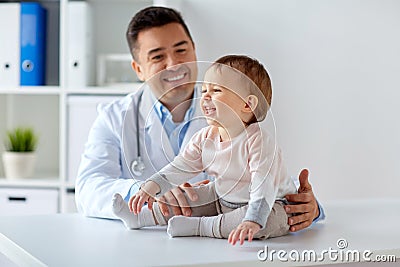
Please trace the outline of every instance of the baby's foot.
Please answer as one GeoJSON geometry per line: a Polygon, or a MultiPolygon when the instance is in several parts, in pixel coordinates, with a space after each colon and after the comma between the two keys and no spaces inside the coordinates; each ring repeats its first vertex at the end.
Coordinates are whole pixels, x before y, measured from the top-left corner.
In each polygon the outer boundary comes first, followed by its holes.
{"type": "Polygon", "coordinates": [[[139,216],[134,214],[130,211],[127,203],[125,202],[120,194],[116,193],[113,197],[113,201],[112,205],[113,213],[119,218],[120,218],[128,229],[138,229],[142,227],[139,222],[138,218],[139,216]]]}
{"type": "Polygon", "coordinates": [[[129,229],[138,229],[145,226],[155,226],[155,221],[154,221],[152,212],[146,208],[143,208],[141,212],[137,215],[130,211],[128,204],[124,200],[120,194],[116,193],[113,197],[112,209],[114,214],[123,221],[124,225],[129,229]]]}
{"type": "MultiPolygon", "coordinates": [[[[126,202],[125,202],[120,194],[116,193],[117,194],[114,194],[113,198],[112,202],[113,200],[112,206],[114,214],[118,216],[119,212],[120,214],[122,210],[123,210],[125,205],[128,206],[126,202]]],[[[129,210],[129,207],[128,208],[129,210]]]]}
{"type": "Polygon", "coordinates": [[[168,233],[170,237],[187,236],[199,236],[200,219],[202,218],[198,217],[193,217],[177,216],[173,216],[168,222],[167,233],[168,233]]]}
{"type": "Polygon", "coordinates": [[[212,237],[223,238],[219,233],[219,229],[215,227],[220,226],[220,221],[223,215],[224,214],[219,214],[221,215],[206,217],[208,216],[197,217],[173,216],[168,222],[167,232],[171,237],[186,236],[197,236],[212,237]]]}

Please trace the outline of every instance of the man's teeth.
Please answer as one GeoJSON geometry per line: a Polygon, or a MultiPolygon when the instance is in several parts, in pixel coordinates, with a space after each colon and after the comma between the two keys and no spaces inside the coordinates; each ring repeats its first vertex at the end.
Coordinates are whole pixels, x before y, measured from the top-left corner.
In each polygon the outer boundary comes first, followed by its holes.
{"type": "Polygon", "coordinates": [[[184,74],[180,74],[182,75],[174,76],[176,77],[167,78],[167,81],[171,82],[179,80],[183,78],[184,76],[184,74]]]}

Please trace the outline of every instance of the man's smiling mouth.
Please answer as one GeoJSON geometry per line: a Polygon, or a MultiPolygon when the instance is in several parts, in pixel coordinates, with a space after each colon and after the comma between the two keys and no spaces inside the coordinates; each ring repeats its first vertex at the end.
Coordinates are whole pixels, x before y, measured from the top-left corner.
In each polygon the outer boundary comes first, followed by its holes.
{"type": "Polygon", "coordinates": [[[165,81],[170,82],[175,82],[183,79],[186,75],[185,73],[181,74],[171,77],[167,78],[164,78],[165,81]]]}

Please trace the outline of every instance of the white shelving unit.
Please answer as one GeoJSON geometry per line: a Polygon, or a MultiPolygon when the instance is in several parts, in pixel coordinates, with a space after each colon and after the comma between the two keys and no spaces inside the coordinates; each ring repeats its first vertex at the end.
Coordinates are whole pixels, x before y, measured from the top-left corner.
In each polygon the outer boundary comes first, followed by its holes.
{"type": "MultiPolygon", "coordinates": [[[[7,210],[13,209],[13,214],[20,209],[22,214],[26,209],[26,205],[30,205],[29,200],[29,189],[33,192],[42,190],[57,191],[58,195],[57,199],[49,199],[48,201],[57,201],[57,212],[75,212],[74,202],[74,176],[69,169],[68,154],[71,150],[68,142],[69,138],[82,135],[79,129],[68,128],[74,123],[69,116],[69,98],[81,96],[86,99],[98,99],[102,97],[121,97],[141,86],[141,83],[133,83],[128,85],[107,87],[90,84],[78,86],[69,86],[67,80],[70,61],[68,53],[69,36],[68,32],[75,29],[68,29],[68,20],[73,18],[69,17],[68,6],[73,1],[69,0],[38,0],[48,11],[47,24],[47,30],[48,36],[46,57],[47,55],[46,86],[23,86],[5,87],[0,84],[0,141],[4,140],[6,130],[19,125],[32,126],[39,134],[38,158],[34,178],[16,180],[4,178],[4,169],[1,162],[0,167],[0,192],[0,213],[3,215],[7,214],[7,210]],[[6,192],[20,192],[28,194],[26,203],[11,203],[12,196],[7,198],[6,192]]],[[[130,19],[138,10],[153,4],[153,1],[145,0],[118,0],[114,1],[98,0],[86,1],[90,8],[91,14],[90,18],[91,32],[90,48],[93,59],[89,68],[97,70],[96,60],[100,54],[118,54],[129,53],[125,38],[125,32],[130,19]]],[[[0,144],[0,155],[4,151],[4,147],[0,144]]],[[[41,214],[44,209],[38,209],[41,214]]],[[[75,157],[80,157],[80,155],[71,155],[75,157]]]]}

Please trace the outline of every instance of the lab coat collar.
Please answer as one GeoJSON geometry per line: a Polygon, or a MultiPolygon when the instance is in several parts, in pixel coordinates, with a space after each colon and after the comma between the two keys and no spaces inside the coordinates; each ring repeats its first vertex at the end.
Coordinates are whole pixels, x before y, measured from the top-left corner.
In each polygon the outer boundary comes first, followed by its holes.
{"type": "MultiPolygon", "coordinates": [[[[150,87],[147,85],[143,85],[143,91],[142,102],[139,107],[141,119],[144,123],[145,130],[149,136],[154,137],[159,136],[163,140],[168,140],[168,137],[165,131],[162,127],[161,121],[156,112],[154,106],[157,100],[152,93],[150,87]]],[[[193,114],[190,120],[190,123],[182,143],[181,149],[185,146],[194,134],[196,132],[201,128],[207,126],[206,120],[204,118],[200,108],[200,102],[198,98],[199,94],[199,89],[197,85],[195,88],[196,92],[194,94],[194,103],[192,103],[191,107],[193,114]]],[[[175,156],[172,148],[169,142],[163,142],[163,154],[167,155],[168,160],[172,160],[175,156]]]]}
{"type": "MultiPolygon", "coordinates": [[[[145,122],[145,128],[148,129],[152,126],[155,121],[159,121],[162,116],[161,111],[159,110],[162,104],[158,101],[151,91],[150,87],[147,85],[143,85],[143,93],[142,102],[139,107],[142,118],[145,122]],[[156,113],[159,112],[159,114],[156,113]]],[[[202,115],[199,104],[199,90],[197,86],[195,88],[193,100],[194,100],[185,116],[185,120],[189,119],[190,120],[194,119],[194,118],[198,119],[198,117],[202,115]],[[192,115],[193,111],[195,113],[192,115]]]]}

